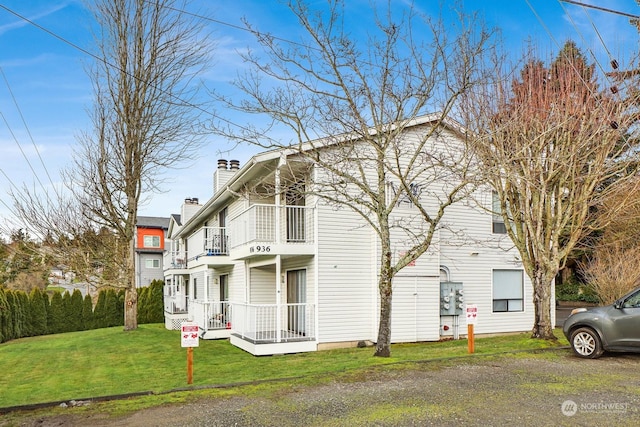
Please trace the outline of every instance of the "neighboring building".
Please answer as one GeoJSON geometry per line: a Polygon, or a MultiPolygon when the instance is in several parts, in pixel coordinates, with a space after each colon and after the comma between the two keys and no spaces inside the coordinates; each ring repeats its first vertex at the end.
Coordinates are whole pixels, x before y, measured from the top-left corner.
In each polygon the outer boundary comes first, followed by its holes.
{"type": "Polygon", "coordinates": [[[166,233],[169,226],[169,218],[142,216],[138,216],[137,220],[135,238],[135,279],[137,288],[148,286],[153,280],[164,280],[163,256],[165,248],[166,233]]]}
{"type": "MultiPolygon", "coordinates": [[[[379,258],[377,236],[361,216],[346,208],[338,209],[299,189],[302,183],[293,181],[303,173],[313,177],[325,172],[299,157],[294,151],[275,150],[257,155],[241,168],[236,161],[219,160],[213,181],[214,196],[202,205],[192,199],[185,200],[180,217],[172,216],[168,234],[170,245],[165,254],[165,295],[166,327],[174,329],[187,319],[198,323],[204,339],[229,338],[231,343],[255,355],[266,355],[320,350],[337,346],[352,346],[377,340],[379,308],[378,285],[379,258]]],[[[479,334],[526,331],[531,329],[534,319],[532,287],[512,245],[501,244],[508,240],[499,219],[491,214],[493,192],[487,189],[476,196],[483,206],[470,201],[451,206],[445,218],[446,227],[442,228],[428,251],[400,272],[394,279],[391,338],[394,343],[438,340],[444,337],[457,338],[466,328],[466,319],[461,308],[466,303],[477,305],[478,320],[474,331],[479,334]]],[[[423,116],[407,129],[407,137],[419,136],[432,122],[431,116],[423,116]]],[[[446,138],[446,146],[462,143],[453,127],[444,126],[440,134],[446,138]]],[[[413,206],[403,205],[393,212],[398,221],[413,206]]],[[[403,253],[403,244],[399,239],[394,241],[395,257],[403,253]]]]}

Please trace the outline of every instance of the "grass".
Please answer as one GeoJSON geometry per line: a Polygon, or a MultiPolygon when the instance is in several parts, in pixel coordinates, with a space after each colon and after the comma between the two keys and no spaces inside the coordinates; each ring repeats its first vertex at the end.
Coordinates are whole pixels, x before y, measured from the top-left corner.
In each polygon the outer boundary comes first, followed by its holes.
{"type": "MultiPolygon", "coordinates": [[[[186,368],[186,349],[181,348],[179,331],[167,331],[162,324],[142,325],[135,331],[124,332],[121,327],[20,339],[0,345],[0,391],[0,407],[12,406],[143,392],[160,393],[187,387],[186,368]]],[[[227,340],[200,340],[200,346],[194,349],[194,378],[192,388],[286,378],[298,378],[318,382],[333,374],[347,373],[355,376],[363,368],[418,361],[468,356],[467,340],[393,345],[390,359],[373,357],[373,348],[351,348],[278,356],[256,357],[230,345],[227,340]]],[[[556,343],[530,339],[528,334],[516,334],[476,339],[475,354],[491,354],[548,348],[568,344],[563,338],[556,343]]],[[[138,406],[175,399],[179,401],[184,398],[179,393],[174,395],[151,396],[139,399],[138,406]]],[[[216,393],[233,393],[219,389],[216,393]]]]}

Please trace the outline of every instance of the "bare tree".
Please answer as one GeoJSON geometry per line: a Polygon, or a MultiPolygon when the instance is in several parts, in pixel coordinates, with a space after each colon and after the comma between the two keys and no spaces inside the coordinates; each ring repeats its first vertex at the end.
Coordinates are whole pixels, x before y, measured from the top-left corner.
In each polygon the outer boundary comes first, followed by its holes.
{"type": "Polygon", "coordinates": [[[628,247],[626,248],[619,244],[610,244],[597,247],[588,261],[579,265],[588,284],[596,293],[600,301],[604,304],[610,304],[637,286],[640,279],[640,271],[637,267],[637,261],[640,256],[640,246],[628,247]]]}
{"type": "Polygon", "coordinates": [[[497,193],[508,233],[519,252],[525,269],[532,281],[534,290],[535,321],[532,332],[533,338],[554,339],[550,313],[552,282],[578,241],[588,233],[592,211],[612,189],[631,173],[633,168],[622,156],[630,154],[625,121],[621,114],[623,105],[599,90],[593,66],[588,65],[583,55],[572,42],[568,42],[548,68],[529,51],[518,78],[509,79],[497,69],[498,81],[470,101],[466,111],[475,115],[469,123],[477,123],[475,147],[488,181],[497,193]]]}
{"type": "Polygon", "coordinates": [[[625,181],[608,192],[607,196],[598,207],[595,214],[598,227],[597,233],[583,243],[584,249],[587,254],[586,259],[578,264],[587,284],[593,289],[602,303],[609,304],[637,286],[640,281],[640,270],[635,266],[640,252],[640,230],[639,226],[640,218],[640,181],[636,178],[625,181]]]}
{"type": "Polygon", "coordinates": [[[196,78],[208,62],[211,46],[200,22],[184,12],[188,2],[180,0],[98,0],[89,4],[97,22],[95,61],[89,72],[94,92],[94,102],[90,117],[93,129],[80,135],[78,147],[74,151],[74,164],[63,173],[70,195],[38,197],[31,192],[14,193],[14,201],[23,220],[41,231],[42,236],[52,232],[58,241],[68,241],[69,259],[76,259],[78,269],[84,263],[91,271],[100,270],[100,280],[113,286],[125,289],[125,330],[135,329],[137,325],[137,297],[134,266],[134,235],[139,206],[151,193],[159,190],[168,169],[182,166],[193,157],[203,141],[204,133],[199,126],[204,109],[199,95],[200,85],[196,78]]]}
{"type": "Polygon", "coordinates": [[[99,53],[91,74],[94,89],[93,132],[82,135],[80,147],[76,152],[74,168],[68,172],[73,182],[78,182],[74,193],[95,222],[111,229],[120,240],[128,245],[128,253],[123,266],[120,286],[126,287],[125,304],[125,330],[137,328],[137,305],[134,264],[134,234],[138,209],[144,195],[158,189],[158,184],[167,168],[174,168],[192,156],[202,140],[202,134],[196,126],[203,111],[198,104],[198,84],[194,79],[206,63],[209,50],[206,34],[202,33],[202,25],[184,13],[185,2],[177,0],[100,0],[94,3],[94,14],[100,27],[96,40],[99,53]]]}
{"type": "Polygon", "coordinates": [[[235,82],[246,97],[242,99],[219,98],[228,108],[269,118],[265,130],[254,126],[241,129],[220,125],[216,126],[216,132],[233,140],[269,148],[285,148],[313,164],[318,171],[308,188],[326,202],[357,212],[378,236],[380,317],[375,356],[390,357],[392,282],[398,272],[429,249],[447,208],[471,192],[467,157],[462,148],[445,142],[451,130],[445,128],[460,96],[486,77],[481,58],[492,46],[493,33],[486,30],[478,16],[460,15],[454,27],[445,27],[444,20],[420,16],[411,7],[403,13],[390,3],[367,28],[370,37],[363,44],[345,28],[342,1],[330,1],[326,12],[314,11],[303,1],[290,1],[288,5],[303,33],[300,43],[289,43],[248,26],[264,49],[264,60],[250,52],[243,58],[253,68],[235,82]],[[418,133],[408,137],[407,129],[415,125],[419,116],[439,110],[422,124],[418,133]],[[270,128],[283,125],[294,135],[286,141],[278,139],[270,128]],[[394,257],[392,239],[403,240],[406,250],[394,257]],[[401,208],[408,204],[413,208],[409,213],[401,208]]]}

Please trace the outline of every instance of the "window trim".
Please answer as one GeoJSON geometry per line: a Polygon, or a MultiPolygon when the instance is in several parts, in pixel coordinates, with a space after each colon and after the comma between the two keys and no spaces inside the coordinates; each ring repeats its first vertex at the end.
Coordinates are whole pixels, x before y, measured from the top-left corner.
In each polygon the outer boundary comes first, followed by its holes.
{"type": "Polygon", "coordinates": [[[150,269],[157,269],[161,268],[160,261],[159,259],[158,259],[149,258],[145,259],[145,268],[150,269]],[[150,263],[151,261],[151,265],[149,265],[150,263]]]}
{"type": "Polygon", "coordinates": [[[492,204],[491,208],[492,216],[492,234],[507,234],[506,224],[505,224],[500,207],[500,202],[498,197],[498,193],[494,190],[492,190],[492,204]]]}
{"type": "Polygon", "coordinates": [[[146,234],[144,235],[143,236],[143,246],[146,248],[161,248],[161,243],[160,236],[156,235],[152,235],[146,234]],[[156,240],[157,238],[157,245],[153,244],[156,240]],[[147,239],[151,240],[150,244],[148,244],[148,240],[147,239]]]}
{"type": "Polygon", "coordinates": [[[522,269],[497,268],[492,270],[492,313],[521,313],[525,311],[525,285],[524,270],[522,269]],[[520,279],[520,298],[515,298],[511,297],[505,298],[495,298],[495,287],[496,283],[495,276],[498,271],[509,272],[518,272],[520,279]],[[506,303],[506,309],[496,310],[496,303],[506,303]],[[510,305],[514,305],[518,308],[510,308],[510,305]]]}

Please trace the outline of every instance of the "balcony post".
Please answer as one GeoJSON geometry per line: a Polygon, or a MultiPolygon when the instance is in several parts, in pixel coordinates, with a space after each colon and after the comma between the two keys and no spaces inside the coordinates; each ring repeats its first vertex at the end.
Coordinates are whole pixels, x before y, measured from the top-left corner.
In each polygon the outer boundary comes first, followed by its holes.
{"type": "Polygon", "coordinates": [[[281,323],[281,304],[282,286],[281,259],[281,255],[276,255],[276,305],[276,342],[281,342],[281,336],[282,332],[281,323]]]}
{"type": "Polygon", "coordinates": [[[275,172],[275,242],[279,244],[281,240],[280,237],[280,226],[281,228],[280,219],[281,190],[280,185],[281,185],[280,180],[280,168],[278,167],[275,172]]]}

